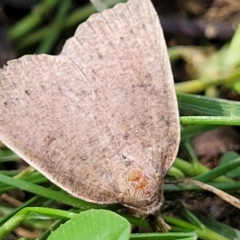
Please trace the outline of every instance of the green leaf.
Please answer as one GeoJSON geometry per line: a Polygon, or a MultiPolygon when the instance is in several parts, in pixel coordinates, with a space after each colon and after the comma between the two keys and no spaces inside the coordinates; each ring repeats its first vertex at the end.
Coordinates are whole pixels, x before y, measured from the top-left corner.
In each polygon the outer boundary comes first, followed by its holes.
{"type": "Polygon", "coordinates": [[[105,210],[96,210],[92,209],[87,211],[82,212],[75,217],[71,219],[61,226],[49,236],[48,240],[63,240],[67,239],[76,240],[93,240],[97,239],[112,240],[125,240],[129,239],[130,235],[130,223],[124,218],[113,212],[105,210]]]}
{"type": "Polygon", "coordinates": [[[216,98],[207,97],[198,95],[189,94],[181,93],[177,93],[178,102],[179,106],[179,109],[183,116],[184,115],[192,115],[197,116],[195,115],[206,116],[224,116],[239,117],[240,115],[240,102],[227,100],[216,98]]]}
{"type": "Polygon", "coordinates": [[[212,230],[217,232],[223,236],[227,237],[229,239],[240,239],[240,232],[239,230],[232,227],[221,222],[219,222],[213,219],[207,218],[203,216],[199,215],[201,216],[198,216],[199,219],[212,230]]]}
{"type": "MultiPolygon", "coordinates": [[[[221,158],[220,161],[220,165],[226,164],[231,162],[235,159],[239,158],[240,156],[239,154],[233,151],[228,151],[230,152],[226,152],[221,158]]],[[[239,177],[240,175],[240,167],[238,167],[233,170],[226,173],[227,176],[232,178],[239,177]]]]}

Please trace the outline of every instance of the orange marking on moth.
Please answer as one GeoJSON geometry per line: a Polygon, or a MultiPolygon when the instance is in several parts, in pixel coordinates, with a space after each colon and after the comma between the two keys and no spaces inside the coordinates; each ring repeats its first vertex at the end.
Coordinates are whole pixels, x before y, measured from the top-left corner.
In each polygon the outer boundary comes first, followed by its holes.
{"type": "Polygon", "coordinates": [[[129,173],[128,180],[133,182],[133,186],[135,189],[136,190],[140,190],[144,191],[148,184],[148,180],[146,176],[141,172],[143,171],[137,170],[133,170],[129,173]]]}

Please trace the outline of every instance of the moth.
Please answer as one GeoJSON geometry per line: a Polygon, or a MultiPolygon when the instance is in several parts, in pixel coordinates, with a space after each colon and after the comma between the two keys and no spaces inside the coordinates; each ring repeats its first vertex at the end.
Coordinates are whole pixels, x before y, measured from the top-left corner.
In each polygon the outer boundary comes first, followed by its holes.
{"type": "Polygon", "coordinates": [[[18,59],[9,61],[0,73],[0,139],[3,143],[54,183],[72,195],[84,200],[100,204],[120,203],[125,206],[136,211],[139,215],[144,216],[156,213],[160,209],[162,202],[162,192],[164,176],[172,164],[176,156],[179,144],[180,132],[178,109],[172,73],[162,29],[156,12],[150,0],[130,0],[126,3],[117,4],[114,8],[93,15],[78,27],[74,36],[67,40],[60,54],[56,56],[43,54],[35,55],[26,55],[18,59]]]}

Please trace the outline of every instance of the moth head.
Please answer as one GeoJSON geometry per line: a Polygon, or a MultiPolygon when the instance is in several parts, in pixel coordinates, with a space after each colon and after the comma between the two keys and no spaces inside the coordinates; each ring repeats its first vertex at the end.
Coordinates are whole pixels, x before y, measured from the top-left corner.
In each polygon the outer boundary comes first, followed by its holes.
{"type": "Polygon", "coordinates": [[[121,195],[121,203],[131,209],[135,210],[139,216],[146,216],[150,214],[154,214],[155,212],[159,210],[162,204],[162,195],[161,191],[163,182],[156,174],[150,174],[144,169],[138,166],[133,166],[127,168],[125,176],[119,188],[121,192],[120,197],[121,195]]]}

